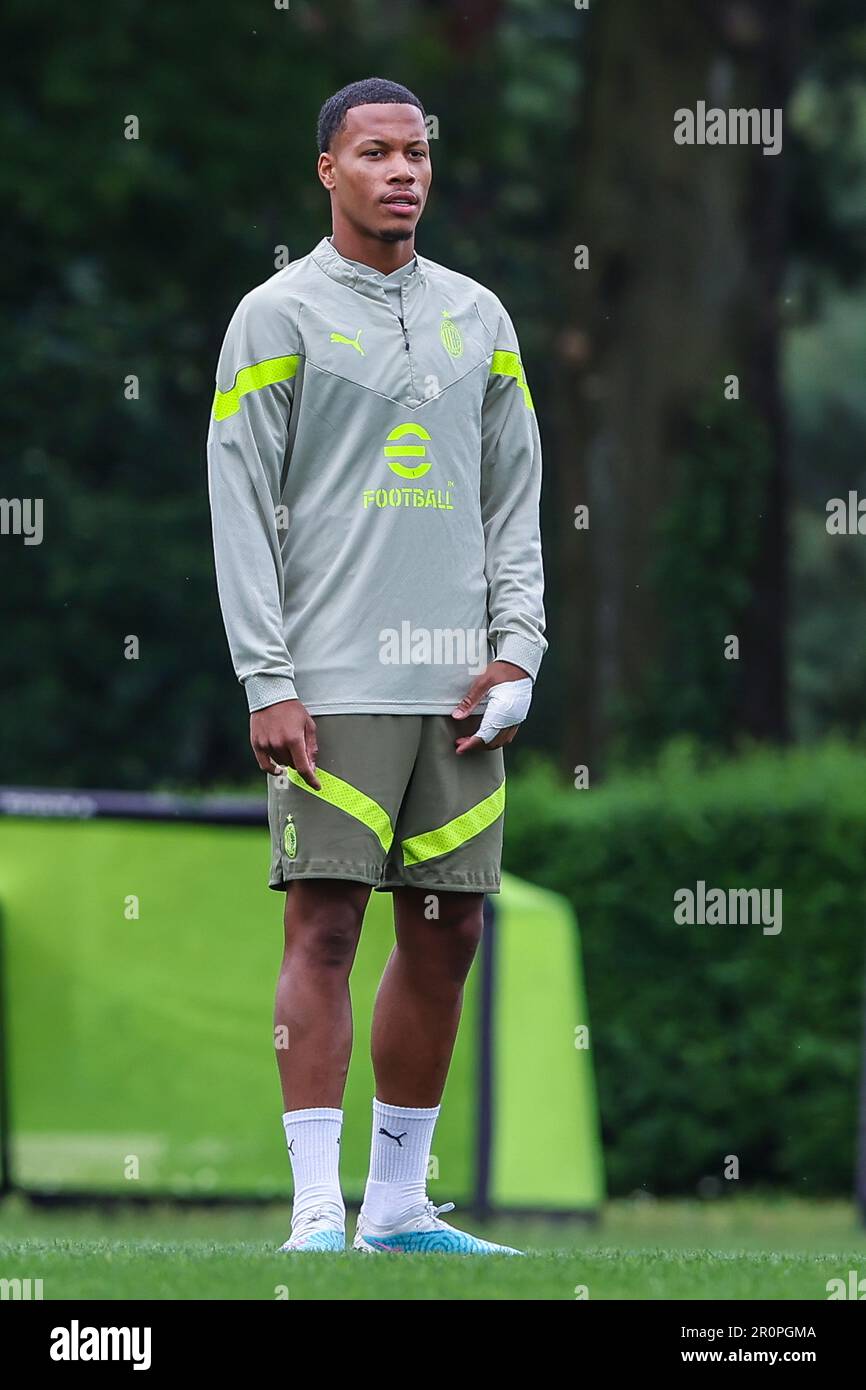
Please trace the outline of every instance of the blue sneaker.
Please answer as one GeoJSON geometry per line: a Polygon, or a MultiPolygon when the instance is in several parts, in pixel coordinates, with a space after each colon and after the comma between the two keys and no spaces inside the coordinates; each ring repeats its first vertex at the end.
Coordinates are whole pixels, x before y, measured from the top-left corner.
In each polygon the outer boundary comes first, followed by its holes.
{"type": "Polygon", "coordinates": [[[360,1212],[352,1248],[368,1254],[387,1253],[391,1254],[442,1253],[466,1255],[477,1254],[524,1255],[522,1251],[480,1239],[453,1227],[438,1217],[440,1212],[454,1210],[454,1203],[447,1203],[437,1207],[429,1198],[419,1213],[400,1225],[392,1227],[371,1227],[360,1212]]]}
{"type": "Polygon", "coordinates": [[[280,1248],[280,1253],[300,1251],[311,1252],[341,1252],[345,1250],[345,1230],[341,1227],[335,1227],[333,1223],[334,1215],[321,1211],[313,1211],[293,1227],[291,1236],[280,1248]]]}

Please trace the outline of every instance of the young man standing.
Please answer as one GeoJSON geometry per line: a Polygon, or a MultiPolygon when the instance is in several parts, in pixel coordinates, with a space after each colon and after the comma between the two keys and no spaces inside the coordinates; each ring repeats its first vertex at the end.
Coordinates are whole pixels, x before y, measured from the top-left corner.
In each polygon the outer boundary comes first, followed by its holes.
{"type": "Polygon", "coordinates": [[[333,235],[244,296],[230,322],[220,357],[207,447],[217,585],[234,667],[248,697],[252,747],[268,782],[272,889],[286,892],[284,956],[276,994],[275,1022],[291,1040],[276,1052],[284,1104],[283,1124],[295,1181],[290,1250],[343,1250],[345,1214],[338,1172],[343,1093],[353,1039],[348,978],[371,889],[393,892],[396,943],[379,986],[371,1035],[375,1081],[371,1166],[353,1247],[364,1252],[518,1253],[452,1228],[426,1196],[426,1178],[432,1137],[456,1036],[467,975],[481,935],[484,892],[499,892],[504,799],[504,749],[525,717],[546,643],[539,519],[541,442],[513,324],[498,298],[483,285],[414,253],[414,236],[432,181],[424,109],[408,88],[374,77],[331,96],[320,112],[318,175],[331,198],[333,235]]]}

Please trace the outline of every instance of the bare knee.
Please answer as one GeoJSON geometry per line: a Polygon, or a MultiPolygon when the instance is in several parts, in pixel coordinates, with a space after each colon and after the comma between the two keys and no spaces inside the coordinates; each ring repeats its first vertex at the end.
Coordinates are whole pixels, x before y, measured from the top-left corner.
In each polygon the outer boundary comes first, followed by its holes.
{"type": "Polygon", "coordinates": [[[287,890],[285,921],[285,960],[295,966],[302,962],[312,969],[348,973],[354,959],[370,889],[367,885],[327,880],[299,880],[287,890]]]}

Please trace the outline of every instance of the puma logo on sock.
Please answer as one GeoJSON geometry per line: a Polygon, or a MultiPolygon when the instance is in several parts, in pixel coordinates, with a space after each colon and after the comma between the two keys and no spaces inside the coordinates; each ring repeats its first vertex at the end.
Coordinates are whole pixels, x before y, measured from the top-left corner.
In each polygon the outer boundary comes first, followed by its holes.
{"type": "Polygon", "coordinates": [[[379,1133],[391,1138],[396,1142],[399,1147],[402,1147],[402,1138],[407,1136],[407,1131],[402,1132],[400,1136],[390,1134],[384,1127],[380,1127],[379,1133]]]}

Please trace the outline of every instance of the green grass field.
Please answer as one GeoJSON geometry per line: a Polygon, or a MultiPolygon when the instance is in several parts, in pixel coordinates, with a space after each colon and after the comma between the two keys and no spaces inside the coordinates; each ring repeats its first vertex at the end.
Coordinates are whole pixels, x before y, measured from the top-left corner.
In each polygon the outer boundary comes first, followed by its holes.
{"type": "Polygon", "coordinates": [[[274,1248],[288,1235],[288,1206],[199,1210],[154,1207],[149,1209],[35,1208],[16,1195],[0,1204],[0,1278],[42,1278],[44,1299],[341,1299],[574,1300],[577,1286],[585,1286],[592,1299],[827,1300],[827,1279],[866,1276],[866,1236],[851,1204],[744,1198],[709,1201],[619,1201],[610,1203],[596,1226],[540,1220],[499,1219],[484,1227],[457,1211],[448,1215],[452,1223],[526,1250],[528,1259],[431,1256],[410,1258],[365,1257],[350,1251],[340,1255],[279,1255],[274,1248]]]}

